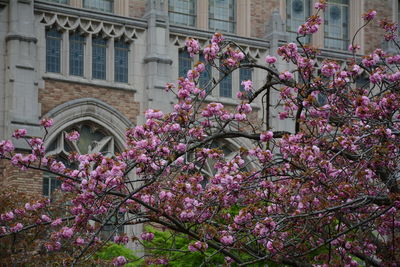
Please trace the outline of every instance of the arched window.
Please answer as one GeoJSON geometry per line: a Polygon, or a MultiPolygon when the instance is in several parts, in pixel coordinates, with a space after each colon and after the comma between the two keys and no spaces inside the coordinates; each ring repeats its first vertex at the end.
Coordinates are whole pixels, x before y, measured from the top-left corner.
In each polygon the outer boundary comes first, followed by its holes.
{"type": "MultiPolygon", "coordinates": [[[[73,169],[75,166],[68,164],[67,158],[71,152],[77,152],[81,154],[102,153],[103,155],[110,156],[122,149],[117,147],[117,146],[112,135],[96,124],[89,121],[84,121],[69,127],[59,133],[51,142],[47,149],[46,155],[55,157],[58,160],[63,162],[68,167],[73,169]],[[64,136],[71,131],[77,131],[80,133],[80,137],[78,141],[68,141],[64,136]]],[[[43,179],[43,195],[50,198],[53,191],[61,185],[60,181],[50,175],[46,175],[43,179]]]]}

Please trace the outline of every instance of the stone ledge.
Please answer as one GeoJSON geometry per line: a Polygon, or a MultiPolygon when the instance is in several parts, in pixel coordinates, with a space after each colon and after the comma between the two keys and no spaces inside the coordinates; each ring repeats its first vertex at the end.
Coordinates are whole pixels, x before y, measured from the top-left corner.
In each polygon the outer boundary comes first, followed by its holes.
{"type": "Polygon", "coordinates": [[[67,77],[60,74],[51,73],[47,73],[42,76],[42,79],[47,80],[52,80],[66,82],[71,83],[75,83],[84,85],[95,86],[106,88],[109,88],[119,90],[129,91],[135,93],[138,91],[131,86],[127,84],[124,84],[106,81],[98,80],[91,80],[83,78],[70,76],[67,77]]]}

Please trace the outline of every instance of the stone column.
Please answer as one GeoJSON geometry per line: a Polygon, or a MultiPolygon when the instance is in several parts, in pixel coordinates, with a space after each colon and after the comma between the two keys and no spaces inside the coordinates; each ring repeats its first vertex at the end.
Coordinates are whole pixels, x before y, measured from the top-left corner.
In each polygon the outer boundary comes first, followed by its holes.
{"type": "Polygon", "coordinates": [[[143,109],[151,108],[165,111],[170,110],[171,104],[171,94],[164,92],[165,83],[170,82],[172,58],[169,55],[169,28],[168,15],[163,0],[148,0],[146,9],[146,13],[144,17],[148,21],[147,38],[146,42],[147,46],[146,55],[144,59],[144,64],[146,72],[145,82],[146,86],[146,93],[144,94],[143,109]]]}
{"type": "MultiPolygon", "coordinates": [[[[4,132],[5,136],[10,136],[13,130],[17,128],[26,128],[29,134],[35,136],[40,136],[41,132],[38,123],[40,113],[40,109],[38,101],[38,75],[37,64],[38,60],[37,55],[37,37],[34,35],[35,31],[35,21],[32,0],[15,0],[9,2],[8,9],[8,31],[5,39],[7,51],[5,65],[5,96],[4,100],[6,126],[4,132]]],[[[27,148],[25,142],[15,142],[16,147],[22,149],[27,148]]]]}

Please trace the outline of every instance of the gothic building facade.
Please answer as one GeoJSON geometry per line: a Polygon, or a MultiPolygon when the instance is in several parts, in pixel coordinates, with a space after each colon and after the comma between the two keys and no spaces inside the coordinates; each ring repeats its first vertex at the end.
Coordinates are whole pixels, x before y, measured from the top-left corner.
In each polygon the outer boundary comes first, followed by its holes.
{"type": "MultiPolygon", "coordinates": [[[[214,32],[221,32],[229,39],[240,45],[251,59],[262,64],[266,55],[274,55],[281,44],[295,40],[297,27],[313,12],[314,0],[0,0],[0,139],[8,138],[15,129],[26,128],[32,137],[44,135],[38,124],[40,118],[48,117],[54,119],[54,125],[49,132],[46,144],[48,154],[66,157],[73,149],[83,153],[97,152],[114,153],[123,149],[125,128],[144,122],[144,111],[149,108],[169,110],[175,98],[163,90],[166,83],[175,81],[177,77],[183,76],[196,61],[204,59],[200,56],[191,59],[183,48],[186,37],[194,37],[204,47],[214,32]],[[76,145],[68,143],[62,138],[65,132],[76,128],[81,134],[81,142],[76,145]]],[[[325,58],[331,58],[341,61],[350,56],[347,49],[351,39],[363,22],[360,15],[369,9],[377,9],[380,18],[398,19],[399,4],[397,0],[330,0],[328,8],[323,18],[325,22],[317,34],[306,41],[322,49],[319,63],[325,58]]],[[[30,172],[20,173],[3,161],[0,165],[0,179],[21,189],[49,196],[59,182],[53,178],[30,172]]],[[[252,79],[257,87],[265,80],[265,73],[260,70],[243,69],[234,72],[223,80],[207,101],[219,101],[227,105],[236,106],[235,94],[240,90],[242,80],[252,79]]],[[[355,43],[361,44],[361,54],[381,45],[383,39],[375,22],[355,36],[355,43]]],[[[272,128],[283,129],[290,127],[277,120],[273,113],[270,119],[272,128]]],[[[212,70],[201,77],[200,85],[221,74],[212,70]]],[[[26,143],[16,141],[15,146],[20,150],[27,149],[26,143]]],[[[291,66],[280,61],[277,68],[288,70],[291,66]]],[[[262,104],[256,101],[253,108],[261,114],[262,104]]]]}

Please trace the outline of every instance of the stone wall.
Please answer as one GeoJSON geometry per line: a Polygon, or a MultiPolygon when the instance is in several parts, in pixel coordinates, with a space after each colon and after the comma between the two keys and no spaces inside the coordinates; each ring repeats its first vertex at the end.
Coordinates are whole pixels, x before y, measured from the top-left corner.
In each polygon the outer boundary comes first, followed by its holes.
{"type": "Polygon", "coordinates": [[[145,13],[146,0],[130,0],[129,3],[129,16],[131,17],[138,18],[142,18],[145,13]]]}
{"type": "Polygon", "coordinates": [[[279,0],[251,0],[251,37],[262,38],[264,37],[267,22],[269,21],[274,10],[279,8],[280,4],[279,0]]]}

